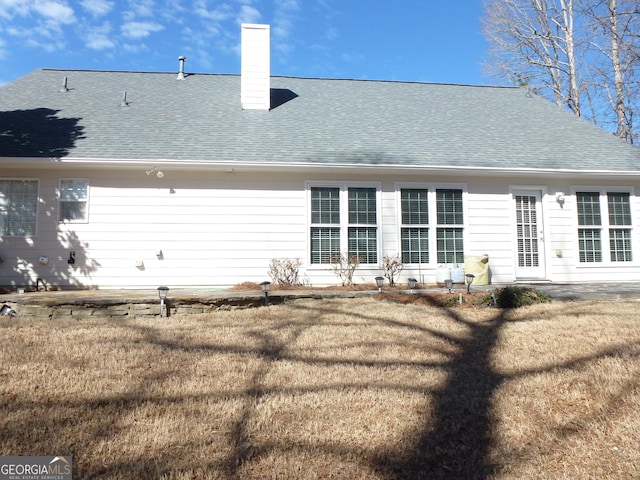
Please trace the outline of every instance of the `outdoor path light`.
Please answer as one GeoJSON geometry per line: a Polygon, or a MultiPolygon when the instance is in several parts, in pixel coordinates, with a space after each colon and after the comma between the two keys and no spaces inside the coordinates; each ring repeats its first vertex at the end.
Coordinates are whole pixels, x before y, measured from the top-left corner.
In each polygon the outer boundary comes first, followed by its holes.
{"type": "Polygon", "coordinates": [[[466,274],[465,276],[467,280],[467,293],[470,293],[470,288],[475,276],[474,274],[466,274]]]}
{"type": "Polygon", "coordinates": [[[449,278],[445,280],[445,285],[448,290],[448,291],[450,294],[452,293],[453,281],[451,278],[449,278]]]}
{"type": "Polygon", "coordinates": [[[413,278],[408,278],[409,290],[410,288],[411,293],[413,293],[413,292],[416,287],[417,283],[417,279],[413,278]]]}
{"type": "Polygon", "coordinates": [[[378,276],[379,277],[375,277],[375,281],[378,288],[378,292],[381,292],[382,286],[384,282],[384,277],[378,276]]]}
{"type": "Polygon", "coordinates": [[[160,316],[162,317],[164,313],[164,308],[165,302],[169,288],[165,286],[161,286],[156,290],[158,290],[158,294],[160,301],[161,305],[160,312],[160,316]]]}
{"type": "Polygon", "coordinates": [[[268,294],[269,294],[271,282],[267,281],[263,281],[265,282],[260,283],[260,285],[265,296],[265,306],[267,306],[269,302],[268,294]]]}
{"type": "Polygon", "coordinates": [[[17,316],[17,313],[9,306],[5,304],[0,308],[0,314],[14,317],[17,316]]]}

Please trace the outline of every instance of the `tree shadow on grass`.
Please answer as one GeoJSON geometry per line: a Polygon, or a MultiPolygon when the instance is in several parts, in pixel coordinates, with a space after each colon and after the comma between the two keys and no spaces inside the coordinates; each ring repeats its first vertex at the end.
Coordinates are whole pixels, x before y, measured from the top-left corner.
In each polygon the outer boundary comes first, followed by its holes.
{"type": "MultiPolygon", "coordinates": [[[[122,340],[119,348],[133,348],[140,343],[152,346],[147,361],[152,366],[158,355],[178,354],[179,364],[146,370],[123,389],[92,398],[64,398],[42,404],[31,414],[33,407],[17,397],[5,396],[0,404],[15,417],[19,405],[23,420],[11,424],[5,433],[27,444],[40,436],[57,453],[73,453],[78,474],[83,478],[125,478],[135,473],[136,478],[187,478],[190,472],[179,455],[193,455],[194,477],[241,479],[265,458],[292,455],[297,459],[313,458],[353,464],[355,458],[368,475],[380,479],[458,478],[485,479],[493,477],[499,467],[488,460],[493,446],[492,400],[501,384],[513,378],[588,363],[615,353],[615,345],[585,357],[506,375],[497,374],[491,364],[491,357],[503,326],[510,321],[507,311],[494,310],[481,321],[471,321],[454,308],[446,311],[448,319],[461,328],[449,330],[438,325],[385,318],[377,312],[355,314],[343,303],[319,302],[314,304],[296,303],[280,320],[275,309],[263,323],[240,325],[243,341],[227,341],[223,336],[226,327],[219,324],[220,336],[210,336],[202,341],[184,332],[147,324],[142,326],[133,322],[126,327],[138,334],[122,340]],[[328,438],[319,439],[301,437],[293,440],[276,429],[266,437],[254,437],[254,420],[266,421],[260,404],[269,395],[287,396],[291,408],[302,408],[297,399],[337,389],[353,391],[355,396],[372,386],[354,376],[334,381],[310,381],[292,385],[270,383],[269,377],[282,361],[298,363],[321,375],[324,368],[335,366],[390,369],[407,365],[416,371],[444,370],[448,376],[441,387],[403,381],[394,382],[392,375],[374,386],[381,391],[413,393],[433,399],[434,408],[421,418],[422,428],[406,442],[414,446],[406,455],[398,455],[398,446],[390,443],[377,450],[328,438]],[[73,439],[74,430],[82,420],[75,417],[72,412],[84,411],[94,437],[93,444],[106,443],[115,451],[123,446],[119,437],[129,434],[130,425],[112,415],[114,410],[121,411],[123,418],[135,410],[154,408],[148,413],[161,421],[163,412],[178,404],[186,408],[195,403],[210,407],[231,398],[237,406],[223,433],[213,433],[211,437],[175,437],[164,450],[138,448],[138,457],[87,459],[87,446],[73,439]],[[429,339],[438,338],[456,348],[440,348],[438,356],[415,362],[401,354],[389,359],[363,358],[348,354],[332,356],[332,352],[365,346],[374,349],[381,346],[375,339],[350,338],[340,335],[313,350],[297,351],[296,343],[311,328],[318,326],[337,330],[355,325],[371,328],[391,327],[392,335],[380,340],[399,350],[414,345],[413,340],[437,349],[429,339]],[[207,389],[194,394],[177,391],[169,395],[160,393],[165,382],[173,384],[188,372],[191,355],[222,355],[223,361],[238,357],[252,360],[252,364],[231,390],[207,389]],[[55,426],[44,417],[44,411],[57,412],[61,403],[65,406],[55,426]],[[212,451],[214,442],[225,447],[222,453],[212,451]],[[330,319],[338,315],[350,315],[341,323],[330,319]],[[209,458],[200,455],[211,450],[209,458]]],[[[296,478],[284,467],[282,472],[271,472],[286,478],[296,478]]],[[[558,431],[558,436],[576,434],[558,431]]],[[[33,454],[27,449],[16,454],[33,454]]],[[[142,446],[145,439],[136,439],[142,446]]],[[[330,406],[321,404],[320,410],[330,406]]]]}
{"type": "Polygon", "coordinates": [[[504,378],[495,373],[490,363],[490,356],[505,320],[504,312],[497,311],[492,319],[482,322],[471,322],[464,319],[453,309],[449,309],[449,317],[470,329],[467,337],[455,340],[461,350],[444,366],[448,373],[448,380],[442,389],[434,393],[435,409],[428,428],[423,433],[409,461],[398,462],[384,457],[378,459],[377,469],[386,473],[387,478],[428,479],[488,479],[494,471],[494,466],[487,461],[492,439],[491,416],[491,399],[504,378]]]}

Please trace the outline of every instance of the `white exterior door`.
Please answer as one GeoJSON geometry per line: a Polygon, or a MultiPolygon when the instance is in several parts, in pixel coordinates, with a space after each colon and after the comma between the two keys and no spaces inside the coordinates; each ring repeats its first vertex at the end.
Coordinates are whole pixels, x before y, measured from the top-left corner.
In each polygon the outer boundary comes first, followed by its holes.
{"type": "Polygon", "coordinates": [[[516,265],[516,280],[540,280],[545,278],[544,237],[542,214],[542,192],[538,190],[515,190],[513,194],[515,211],[517,260],[516,265]]]}

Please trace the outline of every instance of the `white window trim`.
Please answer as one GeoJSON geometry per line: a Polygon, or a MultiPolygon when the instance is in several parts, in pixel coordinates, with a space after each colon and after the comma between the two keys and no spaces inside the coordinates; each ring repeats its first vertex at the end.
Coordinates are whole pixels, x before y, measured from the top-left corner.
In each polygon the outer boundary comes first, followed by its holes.
{"type": "Polygon", "coordinates": [[[631,267],[637,267],[640,263],[638,258],[640,255],[640,244],[635,233],[638,229],[637,226],[640,221],[636,215],[635,203],[637,200],[635,196],[634,188],[630,186],[598,186],[576,185],[571,187],[572,201],[574,208],[573,217],[573,231],[576,259],[576,268],[583,268],[614,267],[618,268],[631,267]],[[578,236],[578,230],[583,227],[589,228],[578,224],[577,205],[577,192],[595,192],[599,193],[601,211],[601,215],[603,222],[601,226],[602,258],[602,262],[579,262],[580,247],[578,236]],[[630,212],[632,221],[630,226],[632,243],[632,248],[633,260],[629,262],[617,262],[611,261],[611,256],[608,231],[611,227],[609,224],[607,197],[608,192],[623,193],[629,193],[630,212]]]}
{"type": "Polygon", "coordinates": [[[405,264],[405,269],[420,268],[425,267],[432,268],[436,268],[443,264],[438,263],[437,258],[437,215],[436,190],[441,189],[456,189],[462,191],[463,213],[463,251],[468,252],[468,188],[466,183],[411,182],[397,182],[395,185],[396,209],[396,223],[397,229],[396,234],[398,249],[398,254],[402,256],[402,218],[401,189],[428,189],[429,217],[429,263],[411,263],[405,264]]]}
{"type": "Polygon", "coordinates": [[[89,223],[90,187],[90,181],[88,178],[72,177],[63,177],[59,178],[57,190],[58,208],[58,223],[65,224],[84,224],[89,223]],[[86,209],[85,218],[77,220],[63,219],[60,218],[61,212],[61,206],[63,201],[61,197],[61,192],[60,187],[63,180],[78,180],[87,182],[86,203],[86,209]]]}
{"type": "Polygon", "coordinates": [[[377,257],[378,262],[374,264],[361,263],[358,267],[365,269],[380,268],[382,264],[382,232],[383,228],[382,223],[382,205],[381,182],[347,181],[317,181],[307,181],[305,186],[306,192],[306,214],[307,218],[306,235],[306,268],[310,270],[325,270],[331,265],[325,264],[315,264],[311,263],[311,242],[310,233],[312,225],[311,218],[311,191],[312,187],[317,187],[340,188],[340,236],[341,254],[347,253],[348,247],[348,188],[375,188],[376,192],[376,226],[377,257]]]}
{"type": "Polygon", "coordinates": [[[36,201],[36,210],[35,214],[36,218],[35,229],[34,235],[17,236],[13,235],[5,235],[0,231],[0,238],[35,238],[38,236],[39,218],[40,194],[41,183],[39,178],[25,177],[0,177],[0,180],[13,181],[35,181],[39,184],[37,186],[36,201]]]}

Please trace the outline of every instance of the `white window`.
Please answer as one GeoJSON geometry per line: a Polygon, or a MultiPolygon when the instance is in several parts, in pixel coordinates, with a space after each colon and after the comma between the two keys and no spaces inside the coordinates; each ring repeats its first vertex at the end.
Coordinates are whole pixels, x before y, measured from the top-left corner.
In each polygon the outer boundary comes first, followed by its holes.
{"type": "Polygon", "coordinates": [[[429,263],[430,258],[429,239],[430,228],[429,227],[429,190],[421,188],[404,188],[400,190],[401,200],[401,254],[402,262],[408,264],[424,264],[429,263]]]}
{"type": "Polygon", "coordinates": [[[632,236],[632,220],[630,196],[630,192],[617,192],[581,191],[576,193],[578,225],[579,262],[584,263],[600,263],[607,259],[612,262],[629,262],[633,261],[632,236]]]}
{"type": "Polygon", "coordinates": [[[59,220],[73,222],[86,222],[88,218],[88,191],[89,181],[86,179],[61,179],[59,189],[59,220]]]}
{"type": "Polygon", "coordinates": [[[357,258],[361,264],[377,264],[379,256],[378,249],[378,236],[379,232],[378,223],[378,188],[369,186],[323,185],[315,185],[310,187],[310,264],[329,264],[343,253],[357,258]]]}
{"type": "Polygon", "coordinates": [[[0,235],[5,236],[28,237],[36,235],[38,194],[38,180],[18,180],[0,179],[0,235]]]}
{"type": "Polygon", "coordinates": [[[426,264],[434,260],[439,264],[464,262],[464,233],[463,190],[459,188],[415,187],[400,187],[400,209],[401,213],[400,240],[402,262],[406,264],[426,264]],[[435,257],[430,252],[435,252],[435,257]]]}

